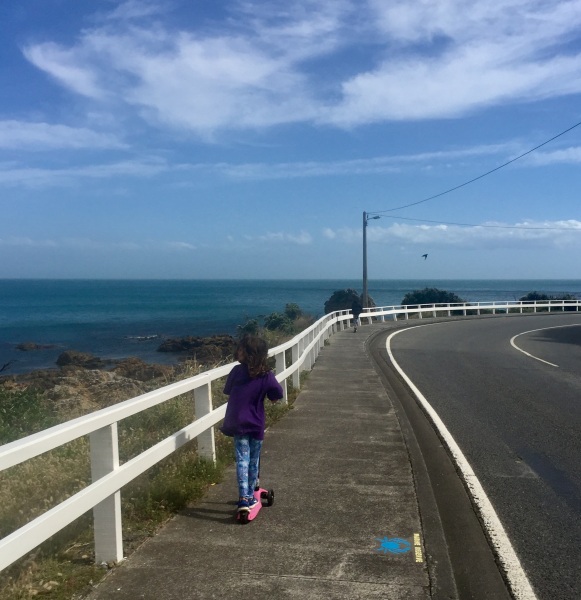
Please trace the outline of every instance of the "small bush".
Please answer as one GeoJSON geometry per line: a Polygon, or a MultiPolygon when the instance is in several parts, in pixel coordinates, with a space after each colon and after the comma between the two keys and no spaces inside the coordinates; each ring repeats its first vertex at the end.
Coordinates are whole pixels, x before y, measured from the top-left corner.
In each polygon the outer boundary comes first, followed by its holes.
{"type": "Polygon", "coordinates": [[[278,313],[274,312],[276,313],[272,313],[266,317],[264,322],[266,330],[272,331],[276,330],[285,333],[290,334],[294,333],[294,324],[292,320],[285,314],[278,313]]]}
{"type": "Polygon", "coordinates": [[[528,293],[524,296],[518,299],[519,301],[526,302],[543,301],[547,301],[551,298],[547,295],[534,291],[528,293]]]}
{"type": "Polygon", "coordinates": [[[415,290],[406,294],[402,300],[400,305],[438,304],[459,303],[464,303],[465,301],[454,293],[434,288],[425,288],[422,290],[415,290]]]}
{"type": "MultiPolygon", "coordinates": [[[[351,288],[341,290],[336,290],[324,304],[325,315],[340,310],[351,310],[354,301],[359,301],[362,305],[362,296],[355,290],[351,288]]],[[[372,307],[376,306],[375,301],[368,294],[368,307],[372,307]]]]}
{"type": "Polygon", "coordinates": [[[243,338],[246,335],[252,335],[256,336],[260,334],[261,328],[258,319],[248,319],[245,324],[237,326],[237,335],[239,339],[243,338]]]}
{"type": "Polygon", "coordinates": [[[293,303],[286,304],[284,313],[291,321],[295,321],[304,314],[298,305],[299,304],[293,303]]]}
{"type": "MultiPolygon", "coordinates": [[[[574,301],[578,299],[575,296],[567,293],[559,295],[549,295],[535,291],[533,291],[520,298],[519,301],[528,303],[548,301],[557,301],[561,300],[566,301],[574,301]]],[[[574,305],[563,307],[563,311],[576,311],[577,307],[574,305]]],[[[548,311],[548,308],[539,308],[538,311],[548,311]]]]}

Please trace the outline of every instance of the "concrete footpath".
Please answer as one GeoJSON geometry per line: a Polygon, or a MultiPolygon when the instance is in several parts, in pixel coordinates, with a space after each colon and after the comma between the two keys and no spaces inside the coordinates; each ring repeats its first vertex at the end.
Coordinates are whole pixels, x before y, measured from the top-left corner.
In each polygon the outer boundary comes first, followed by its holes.
{"type": "Polygon", "coordinates": [[[266,432],[261,465],[261,485],[276,490],[273,507],[264,507],[255,521],[243,526],[234,520],[237,492],[234,468],[229,469],[223,482],[211,488],[202,500],[181,513],[107,576],[90,595],[88,600],[159,600],[252,598],[256,600],[297,598],[314,599],[430,599],[430,584],[424,558],[422,529],[409,456],[393,406],[365,350],[365,339],[382,325],[364,326],[354,334],[352,329],[333,336],[321,352],[291,412],[266,432]]]}

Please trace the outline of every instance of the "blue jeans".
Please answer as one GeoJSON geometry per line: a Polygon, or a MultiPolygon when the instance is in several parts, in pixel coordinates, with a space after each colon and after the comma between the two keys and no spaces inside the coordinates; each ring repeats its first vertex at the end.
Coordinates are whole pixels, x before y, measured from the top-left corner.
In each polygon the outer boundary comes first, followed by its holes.
{"type": "Polygon", "coordinates": [[[235,450],[237,470],[237,477],[239,489],[239,496],[242,498],[251,498],[258,480],[260,451],[262,446],[262,440],[258,440],[247,434],[242,436],[234,436],[235,450]]]}

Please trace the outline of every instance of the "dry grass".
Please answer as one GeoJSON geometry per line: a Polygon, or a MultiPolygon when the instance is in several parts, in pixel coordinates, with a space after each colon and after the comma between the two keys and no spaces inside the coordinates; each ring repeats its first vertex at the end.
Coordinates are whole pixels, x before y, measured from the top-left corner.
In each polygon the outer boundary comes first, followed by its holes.
{"type": "MultiPolygon", "coordinates": [[[[216,435],[217,461],[216,465],[197,458],[195,441],[186,445],[136,479],[122,490],[122,512],[125,555],[129,554],[176,512],[203,495],[208,486],[221,480],[225,467],[233,461],[232,441],[218,431],[216,435]]],[[[106,568],[94,565],[92,515],[86,514],[0,574],[0,597],[4,600],[25,600],[39,595],[55,600],[69,600],[82,597],[105,574],[106,568]]],[[[81,438],[64,446],[0,473],[0,536],[5,536],[72,495],[90,483],[89,439],[81,438]]],[[[193,393],[188,393],[125,420],[119,424],[120,459],[124,462],[190,423],[194,417],[193,393]]],[[[0,444],[66,420],[66,415],[57,415],[32,392],[20,391],[0,391],[0,405],[7,409],[3,412],[0,407],[0,444]]],[[[267,427],[279,419],[291,409],[298,392],[289,385],[289,406],[267,404],[267,427]]],[[[213,383],[213,406],[218,407],[228,399],[222,393],[223,381],[213,383]]],[[[197,374],[199,367],[194,364],[185,364],[177,376],[178,380],[197,374]]]]}

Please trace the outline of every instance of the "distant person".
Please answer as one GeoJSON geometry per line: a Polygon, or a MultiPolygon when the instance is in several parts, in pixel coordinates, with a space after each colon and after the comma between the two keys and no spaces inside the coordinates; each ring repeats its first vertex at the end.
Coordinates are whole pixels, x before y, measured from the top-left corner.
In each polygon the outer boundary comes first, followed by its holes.
{"type": "Polygon", "coordinates": [[[283,390],[267,364],[268,347],[266,341],[256,336],[245,336],[237,346],[236,357],[240,364],[233,367],[228,376],[223,392],[229,396],[224,422],[220,429],[226,435],[234,438],[235,452],[239,493],[238,512],[248,511],[258,502],[254,496],[254,490],[258,483],[260,454],[265,432],[265,414],[264,401],[266,397],[274,402],[283,398],[283,390]]]}
{"type": "Polygon", "coordinates": [[[354,328],[354,332],[356,332],[357,328],[360,324],[360,315],[362,311],[362,306],[361,302],[357,299],[355,299],[352,304],[351,311],[353,315],[354,328]]]}

